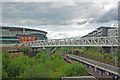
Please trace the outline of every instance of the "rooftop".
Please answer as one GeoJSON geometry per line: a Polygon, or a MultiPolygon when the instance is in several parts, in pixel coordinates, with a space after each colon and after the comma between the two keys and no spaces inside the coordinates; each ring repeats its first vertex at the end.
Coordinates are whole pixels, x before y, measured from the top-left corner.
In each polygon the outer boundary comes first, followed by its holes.
{"type": "Polygon", "coordinates": [[[97,28],[98,29],[102,28],[106,28],[113,29],[117,27],[110,27],[102,26],[97,28]]]}
{"type": "Polygon", "coordinates": [[[47,35],[47,32],[45,31],[40,30],[31,28],[26,27],[28,28],[25,27],[27,26],[18,26],[6,25],[0,25],[0,29],[23,29],[36,31],[46,33],[47,35]]]}

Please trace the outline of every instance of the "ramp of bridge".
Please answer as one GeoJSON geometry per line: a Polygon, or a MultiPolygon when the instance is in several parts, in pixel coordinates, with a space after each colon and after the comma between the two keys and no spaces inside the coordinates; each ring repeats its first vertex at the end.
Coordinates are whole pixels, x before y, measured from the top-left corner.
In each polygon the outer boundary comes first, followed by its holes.
{"type": "Polygon", "coordinates": [[[71,54],[65,54],[68,56],[77,60],[85,63],[96,67],[106,71],[114,74],[120,76],[119,69],[120,71],[120,67],[116,67],[111,65],[100,62],[93,60],[85,58],[71,54]]]}
{"type": "Polygon", "coordinates": [[[42,40],[38,40],[30,42],[26,42],[19,44],[18,43],[19,47],[23,45],[26,47],[50,47],[65,46],[119,46],[120,41],[120,37],[116,36],[112,37],[92,37],[78,38],[74,38],[60,39],[54,39],[42,40]]]}

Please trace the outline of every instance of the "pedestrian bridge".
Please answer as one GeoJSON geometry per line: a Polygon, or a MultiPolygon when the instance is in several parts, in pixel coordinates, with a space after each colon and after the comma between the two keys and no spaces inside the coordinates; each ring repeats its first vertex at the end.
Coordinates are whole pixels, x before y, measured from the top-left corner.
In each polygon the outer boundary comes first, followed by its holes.
{"type": "Polygon", "coordinates": [[[120,37],[116,36],[112,37],[91,37],[77,38],[73,38],[59,39],[54,39],[42,40],[38,40],[30,42],[25,42],[17,45],[20,47],[22,46],[27,47],[37,48],[38,47],[55,47],[70,46],[97,46],[95,47],[99,46],[97,47],[103,46],[108,47],[112,46],[115,47],[119,46],[120,42],[120,37]]]}

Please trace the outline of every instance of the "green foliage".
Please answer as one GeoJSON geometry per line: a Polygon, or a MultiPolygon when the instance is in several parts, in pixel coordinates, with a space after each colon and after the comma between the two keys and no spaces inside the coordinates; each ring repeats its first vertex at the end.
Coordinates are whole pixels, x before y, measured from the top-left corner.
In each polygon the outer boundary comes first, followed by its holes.
{"type": "Polygon", "coordinates": [[[40,55],[42,55],[40,53],[35,56],[36,59],[40,59],[40,55]]]}
{"type": "Polygon", "coordinates": [[[112,55],[109,53],[104,53],[104,59],[108,57],[108,58],[112,59],[112,55]]]}
{"type": "Polygon", "coordinates": [[[120,61],[120,50],[116,51],[115,53],[117,56],[117,60],[120,61]]]}
{"type": "Polygon", "coordinates": [[[15,77],[19,75],[20,75],[20,73],[24,71],[24,65],[20,64],[23,62],[19,62],[16,60],[17,61],[14,60],[9,66],[7,69],[8,76],[11,77],[15,77]]]}
{"type": "Polygon", "coordinates": [[[117,59],[118,59],[119,62],[120,60],[120,56],[119,55],[117,59]]]}
{"type": "Polygon", "coordinates": [[[90,57],[90,58],[99,59],[103,59],[103,55],[100,53],[101,49],[102,48],[95,47],[97,48],[93,47],[89,47],[91,48],[88,48],[88,50],[84,52],[84,55],[86,55],[90,57]]]}
{"type": "Polygon", "coordinates": [[[23,52],[28,53],[30,49],[31,48],[22,48],[19,50],[25,51],[23,52]]]}
{"type": "Polygon", "coordinates": [[[87,68],[82,65],[78,63],[71,63],[73,64],[68,64],[63,66],[58,69],[58,73],[59,71],[62,75],[63,73],[63,76],[82,76],[87,75],[87,68]]]}
{"type": "Polygon", "coordinates": [[[73,63],[69,64],[65,62],[61,54],[60,53],[61,49],[59,49],[59,51],[53,55],[52,56],[48,56],[46,52],[45,54],[45,51],[42,52],[35,56],[36,57],[31,58],[27,56],[24,56],[24,55],[20,57],[12,58],[10,56],[7,52],[4,52],[3,56],[2,54],[3,62],[3,68],[2,66],[3,70],[2,72],[3,74],[3,78],[8,78],[6,77],[11,78],[60,78],[64,76],[78,76],[87,75],[87,69],[82,65],[78,63],[73,63]]]}
{"type": "Polygon", "coordinates": [[[40,53],[41,51],[42,50],[38,50],[37,53],[40,53]]]}
{"type": "Polygon", "coordinates": [[[23,74],[22,75],[23,77],[28,78],[48,78],[49,77],[48,70],[46,69],[48,69],[45,65],[41,63],[42,64],[38,64],[31,66],[30,65],[26,66],[26,68],[23,74]]]}
{"type": "Polygon", "coordinates": [[[35,61],[27,56],[20,56],[22,57],[18,57],[14,58],[8,66],[8,68],[6,70],[8,74],[9,77],[16,77],[20,75],[20,74],[24,72],[26,64],[27,65],[31,65],[32,66],[34,62],[35,61]]]}
{"type": "MultiPolygon", "coordinates": [[[[100,61],[105,62],[105,61],[109,63],[114,63],[115,59],[111,57],[113,56],[109,53],[106,53],[102,54],[101,51],[102,53],[102,48],[98,47],[86,47],[81,49],[84,50],[81,54],[81,52],[77,55],[85,57],[86,57],[91,59],[100,61]]],[[[118,65],[120,65],[119,61],[120,63],[120,53],[119,55],[120,52],[118,51],[115,52],[115,53],[117,56],[118,65]]],[[[78,54],[77,53],[74,49],[74,55],[75,53],[78,54]]]]}
{"type": "Polygon", "coordinates": [[[7,69],[9,64],[11,63],[12,59],[7,51],[6,51],[2,53],[2,65],[3,69],[7,69]]]}
{"type": "Polygon", "coordinates": [[[8,75],[4,69],[2,71],[2,78],[8,78],[8,75]]]}

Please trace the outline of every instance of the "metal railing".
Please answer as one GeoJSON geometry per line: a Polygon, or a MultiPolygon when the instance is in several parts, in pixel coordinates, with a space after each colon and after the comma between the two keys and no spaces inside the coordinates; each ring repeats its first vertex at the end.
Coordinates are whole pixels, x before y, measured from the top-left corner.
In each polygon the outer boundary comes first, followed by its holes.
{"type": "Polygon", "coordinates": [[[23,43],[25,47],[48,47],[63,46],[119,46],[120,40],[120,38],[116,36],[114,37],[90,37],[78,38],[74,38],[60,39],[54,39],[42,40],[38,40],[30,42],[25,42],[20,44],[23,45],[23,43]]]}

